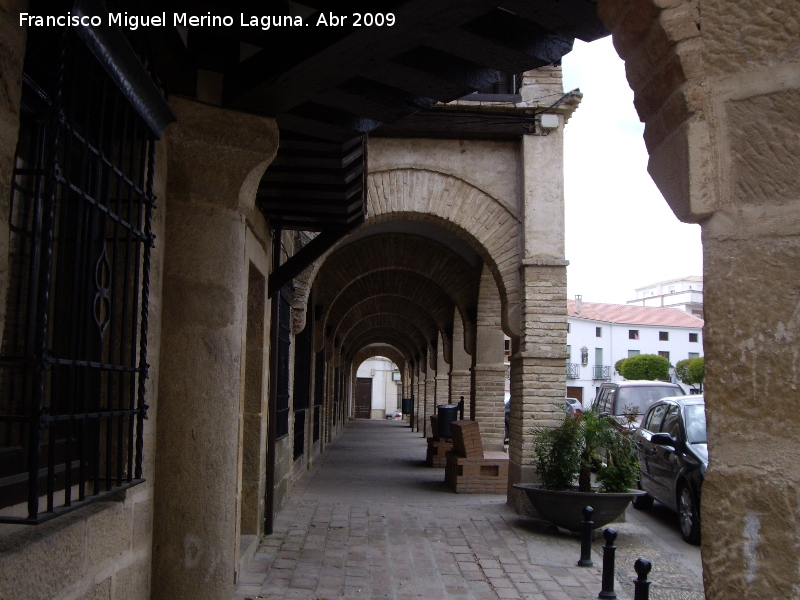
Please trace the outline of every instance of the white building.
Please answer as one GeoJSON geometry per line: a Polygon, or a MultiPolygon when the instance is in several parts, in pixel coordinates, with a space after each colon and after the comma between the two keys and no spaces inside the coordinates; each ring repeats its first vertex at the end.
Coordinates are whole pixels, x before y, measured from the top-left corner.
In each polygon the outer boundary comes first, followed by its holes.
{"type": "MultiPolygon", "coordinates": [[[[584,302],[578,296],[575,301],[568,301],[567,396],[577,398],[587,405],[592,402],[600,385],[606,381],[623,381],[622,377],[614,371],[614,365],[618,360],[639,354],[657,354],[666,357],[673,367],[680,360],[703,356],[703,320],[680,309],[584,302]]],[[[673,368],[671,380],[687,388],[675,379],[673,368]]]]}
{"type": "Polygon", "coordinates": [[[701,318],[703,317],[703,278],[699,276],[689,276],[683,278],[664,281],[636,289],[636,299],[627,301],[627,304],[652,307],[663,307],[676,308],[701,318]]]}
{"type": "Polygon", "coordinates": [[[378,356],[366,360],[358,367],[356,385],[354,392],[354,417],[361,418],[384,419],[388,415],[392,415],[401,408],[402,385],[399,369],[390,359],[378,356]]]}

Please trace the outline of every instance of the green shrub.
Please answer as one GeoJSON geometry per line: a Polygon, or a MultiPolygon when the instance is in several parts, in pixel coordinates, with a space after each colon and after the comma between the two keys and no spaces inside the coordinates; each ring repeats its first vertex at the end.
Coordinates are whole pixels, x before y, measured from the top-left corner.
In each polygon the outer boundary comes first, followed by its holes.
{"type": "Polygon", "coordinates": [[[623,369],[623,365],[627,359],[628,358],[623,358],[617,361],[616,362],[614,366],[615,370],[615,371],[621,375],[623,369]]]}
{"type": "Polygon", "coordinates": [[[567,416],[561,425],[553,429],[541,428],[534,430],[535,439],[534,446],[539,474],[544,488],[554,490],[572,489],[577,476],[579,491],[591,492],[591,470],[597,470],[597,479],[601,484],[601,492],[624,492],[633,487],[639,474],[638,459],[630,432],[620,428],[611,416],[601,416],[594,408],[577,417],[567,416]]]}
{"type": "Polygon", "coordinates": [[[580,468],[580,457],[582,446],[582,441],[579,430],[580,426],[577,419],[567,417],[562,425],[556,428],[539,428],[534,431],[535,438],[534,449],[537,459],[538,470],[545,488],[553,490],[562,490],[571,488],[580,468]]]}
{"type": "Polygon", "coordinates": [[[664,380],[669,378],[669,371],[670,365],[668,359],[658,355],[648,354],[642,354],[625,359],[621,366],[623,370],[619,372],[625,379],[632,380],[664,380]]]}
{"type": "Polygon", "coordinates": [[[702,385],[704,378],[704,357],[696,358],[690,360],[688,366],[688,373],[693,382],[702,385]]]}
{"type": "Polygon", "coordinates": [[[677,362],[675,366],[675,370],[676,378],[683,383],[688,385],[692,385],[693,383],[690,378],[688,371],[688,365],[691,359],[684,359],[677,362]]]}

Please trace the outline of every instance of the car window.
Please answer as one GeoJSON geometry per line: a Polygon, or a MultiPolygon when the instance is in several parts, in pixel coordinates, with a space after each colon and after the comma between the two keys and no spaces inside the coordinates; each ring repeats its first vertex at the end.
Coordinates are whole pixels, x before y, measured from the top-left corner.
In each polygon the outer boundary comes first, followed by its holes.
{"type": "Polygon", "coordinates": [[[597,403],[598,412],[602,413],[607,412],[606,407],[606,403],[608,388],[601,388],[598,396],[597,403]]]}
{"type": "Polygon", "coordinates": [[[663,421],[660,431],[671,435],[675,440],[680,439],[680,420],[679,407],[672,405],[669,409],[663,421]]]}
{"type": "Polygon", "coordinates": [[[658,432],[665,412],[668,407],[668,404],[661,404],[656,406],[651,410],[646,422],[644,428],[652,432],[658,432]]]}
{"type": "Polygon", "coordinates": [[[621,415],[628,413],[634,413],[642,416],[653,403],[665,397],[679,395],[682,393],[678,387],[653,385],[654,386],[641,386],[620,388],[614,414],[621,415]]]}
{"type": "Polygon", "coordinates": [[[691,405],[686,407],[685,412],[685,424],[687,437],[687,441],[694,444],[698,444],[707,443],[706,424],[706,417],[704,405],[691,405]]]}

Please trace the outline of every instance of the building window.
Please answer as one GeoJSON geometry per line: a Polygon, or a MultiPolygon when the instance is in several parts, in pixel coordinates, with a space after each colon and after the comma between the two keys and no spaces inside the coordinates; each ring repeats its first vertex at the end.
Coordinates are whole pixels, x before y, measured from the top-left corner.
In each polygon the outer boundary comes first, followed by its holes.
{"type": "Polygon", "coordinates": [[[638,356],[640,353],[640,351],[638,350],[628,350],[628,358],[635,356],[638,356]]]}
{"type": "Polygon", "coordinates": [[[568,321],[567,326],[567,333],[571,333],[571,325],[568,321]]]}
{"type": "Polygon", "coordinates": [[[506,353],[509,353],[510,351],[510,339],[505,339],[504,342],[504,349],[506,353]]]}
{"type": "Polygon", "coordinates": [[[690,352],[689,354],[688,352],[688,358],[691,359],[695,359],[700,357],[699,353],[690,352]]]}
{"type": "Polygon", "coordinates": [[[669,351],[658,351],[658,355],[665,358],[669,361],[670,357],[670,355],[669,351]]]}
{"type": "Polygon", "coordinates": [[[639,340],[639,331],[637,330],[629,330],[629,339],[632,340],[639,340]]]}
{"type": "Polygon", "coordinates": [[[669,341],[669,332],[665,331],[660,331],[659,334],[659,341],[669,341]]]}
{"type": "Polygon", "coordinates": [[[689,333],[689,342],[692,343],[697,343],[698,341],[698,333],[689,333]]]}
{"type": "Polygon", "coordinates": [[[571,358],[571,345],[567,345],[566,348],[567,357],[567,361],[569,362],[571,358]]]}
{"type": "Polygon", "coordinates": [[[20,126],[9,201],[8,280],[0,361],[0,510],[0,522],[36,524],[143,482],[143,421],[146,417],[145,391],[149,298],[150,251],[155,242],[150,225],[155,203],[153,191],[155,135],[97,61],[70,30],[60,57],[54,61],[44,40],[29,41],[27,66],[36,65],[23,78],[20,126]],[[28,517],[6,514],[22,509],[28,517]],[[63,79],[52,75],[62,69],[63,79]]]}
{"type": "Polygon", "coordinates": [[[595,334],[597,338],[601,338],[602,336],[602,327],[596,327],[595,334]]]}

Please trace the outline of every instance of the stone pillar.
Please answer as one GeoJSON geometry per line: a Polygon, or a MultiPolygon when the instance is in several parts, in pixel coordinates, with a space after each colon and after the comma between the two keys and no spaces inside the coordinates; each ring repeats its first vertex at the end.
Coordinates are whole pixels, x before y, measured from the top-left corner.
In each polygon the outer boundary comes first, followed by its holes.
{"type": "Polygon", "coordinates": [[[425,410],[425,376],[424,357],[416,365],[415,407],[415,413],[416,429],[418,433],[423,431],[424,414],[425,410]]]}
{"type": "Polygon", "coordinates": [[[544,136],[523,136],[522,147],[524,225],[524,255],[520,270],[523,292],[521,339],[515,344],[511,362],[511,387],[508,503],[519,513],[532,513],[532,508],[524,495],[512,487],[514,483],[537,481],[531,429],[538,427],[557,425],[563,414],[556,405],[562,403],[566,390],[566,372],[565,367],[567,326],[566,263],[564,256],[563,128],[564,117],[562,113],[559,128],[544,136]]]}
{"type": "Polygon", "coordinates": [[[481,276],[478,304],[476,336],[476,347],[472,372],[472,383],[470,409],[470,419],[479,421],[484,450],[489,451],[502,451],[504,447],[504,405],[505,383],[504,346],[505,337],[501,328],[501,301],[496,284],[489,269],[484,266],[481,276]]]}
{"type": "Polygon", "coordinates": [[[175,97],[171,102],[179,120],[166,131],[168,159],[162,343],[154,508],[152,598],[161,600],[183,597],[215,599],[232,596],[237,553],[238,418],[243,390],[242,364],[248,273],[245,252],[246,214],[253,209],[258,182],[277,150],[278,132],[273,120],[220,109],[175,97]]]}
{"type": "Polygon", "coordinates": [[[464,332],[460,317],[456,314],[454,321],[453,334],[453,353],[452,364],[450,374],[450,403],[458,403],[463,395],[467,406],[466,410],[471,414],[471,374],[470,370],[472,362],[472,358],[465,350],[464,332]]]}
{"type": "Polygon", "coordinates": [[[431,366],[431,361],[436,359],[432,352],[426,359],[424,364],[425,372],[424,401],[423,423],[422,426],[423,437],[427,437],[430,430],[430,416],[435,414],[436,371],[431,366]]]}
{"type": "Polygon", "coordinates": [[[450,379],[449,375],[450,367],[445,360],[444,351],[444,341],[441,334],[437,348],[435,400],[435,405],[449,403],[450,397],[450,391],[449,387],[450,379]]]}
{"type": "Polygon", "coordinates": [[[800,30],[795,1],[765,0],[755,3],[726,1],[698,3],[687,0],[673,2],[600,0],[597,11],[614,35],[615,47],[624,61],[650,155],[648,170],[678,219],[702,224],[704,258],[704,352],[706,360],[705,393],[710,464],[702,490],[703,567],[706,599],[718,600],[736,597],[769,598],[796,596],[800,585],[800,471],[797,467],[796,451],[800,412],[784,407],[784,399],[798,399],[800,320],[800,136],[800,30]]]}

